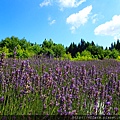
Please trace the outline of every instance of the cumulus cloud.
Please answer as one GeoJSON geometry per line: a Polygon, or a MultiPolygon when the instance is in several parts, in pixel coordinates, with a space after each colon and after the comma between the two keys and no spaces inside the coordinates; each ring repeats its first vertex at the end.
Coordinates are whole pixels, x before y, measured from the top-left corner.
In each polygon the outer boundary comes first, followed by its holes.
{"type": "Polygon", "coordinates": [[[51,0],[44,0],[40,5],[40,7],[51,5],[51,0]]]}
{"type": "Polygon", "coordinates": [[[94,31],[95,35],[104,35],[113,36],[115,40],[116,39],[120,38],[120,15],[114,15],[112,18],[112,20],[100,25],[96,28],[95,29],[94,31]]]}
{"type": "Polygon", "coordinates": [[[72,14],[66,19],[66,23],[71,25],[71,28],[70,29],[72,33],[74,33],[76,29],[80,27],[80,26],[85,24],[88,20],[89,19],[89,15],[92,9],[92,5],[88,6],[85,8],[81,10],[77,13],[72,14]]]}
{"type": "Polygon", "coordinates": [[[61,8],[72,7],[77,7],[81,4],[87,0],[58,0],[58,4],[59,3],[61,8]]]}

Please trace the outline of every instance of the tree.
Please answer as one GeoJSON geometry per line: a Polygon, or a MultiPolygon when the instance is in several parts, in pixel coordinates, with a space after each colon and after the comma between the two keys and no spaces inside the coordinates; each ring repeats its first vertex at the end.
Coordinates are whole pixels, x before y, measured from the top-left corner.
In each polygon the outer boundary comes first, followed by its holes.
{"type": "Polygon", "coordinates": [[[90,52],[86,50],[82,51],[81,55],[79,51],[78,53],[77,51],[76,58],[73,59],[75,60],[84,60],[82,61],[87,60],[92,60],[92,56],[90,52]]]}
{"type": "Polygon", "coordinates": [[[32,44],[32,48],[35,54],[38,55],[39,55],[39,54],[42,50],[42,49],[38,44],[34,44],[33,46],[32,44]]]}
{"type": "Polygon", "coordinates": [[[117,43],[115,47],[115,49],[120,51],[120,43],[118,38],[117,43]]]}
{"type": "Polygon", "coordinates": [[[76,54],[78,50],[77,51],[77,46],[74,42],[72,43],[71,43],[67,50],[67,52],[71,53],[72,57],[75,57],[75,53],[76,54]]]}
{"type": "Polygon", "coordinates": [[[53,46],[52,49],[54,53],[54,56],[57,57],[63,57],[65,53],[65,49],[63,45],[61,44],[57,44],[53,46]]]}
{"type": "Polygon", "coordinates": [[[49,41],[45,39],[42,44],[42,48],[41,53],[42,53],[50,57],[51,55],[54,56],[54,50],[53,52],[52,48],[54,45],[54,44],[51,38],[49,41]]]}
{"type": "Polygon", "coordinates": [[[23,54],[24,50],[22,50],[20,45],[17,45],[17,51],[16,49],[18,59],[19,57],[22,58],[23,56],[23,54]]]}
{"type": "Polygon", "coordinates": [[[70,53],[67,53],[66,55],[66,52],[63,56],[64,59],[72,60],[72,57],[70,53]]]}
{"type": "Polygon", "coordinates": [[[9,50],[5,45],[2,49],[1,47],[0,54],[3,53],[5,53],[6,57],[10,56],[9,55],[9,50]]]}
{"type": "Polygon", "coordinates": [[[114,58],[115,59],[119,56],[119,52],[114,48],[111,53],[110,56],[110,58],[114,58]]]}
{"type": "Polygon", "coordinates": [[[76,54],[76,58],[79,59],[81,58],[81,56],[80,52],[77,52],[76,54]]]}
{"type": "Polygon", "coordinates": [[[95,46],[89,45],[91,46],[87,46],[89,47],[85,50],[89,50],[87,51],[91,52],[92,55],[96,58],[97,57],[99,59],[103,59],[104,57],[104,52],[102,47],[100,46],[95,46]]]}
{"type": "Polygon", "coordinates": [[[111,52],[112,51],[106,48],[104,51],[104,57],[106,58],[110,58],[111,52]]]}
{"type": "Polygon", "coordinates": [[[81,52],[85,50],[87,46],[86,47],[86,43],[82,38],[81,41],[80,48],[81,48],[79,52],[81,53],[81,52]]]}
{"type": "Polygon", "coordinates": [[[23,39],[19,40],[19,45],[20,45],[22,49],[26,50],[31,46],[32,46],[29,41],[28,43],[27,41],[24,37],[23,39]]]}
{"type": "Polygon", "coordinates": [[[11,53],[16,46],[17,46],[18,42],[18,38],[13,36],[10,38],[8,37],[1,41],[0,46],[1,47],[5,47],[6,46],[9,50],[11,53]]]}
{"type": "Polygon", "coordinates": [[[48,48],[48,49],[52,48],[53,44],[54,44],[51,38],[49,41],[46,39],[45,39],[42,44],[42,48],[48,48]]]}
{"type": "Polygon", "coordinates": [[[54,54],[53,50],[46,47],[42,48],[42,49],[40,53],[42,53],[47,56],[50,57],[50,56],[54,56],[54,54]]]}
{"type": "Polygon", "coordinates": [[[86,50],[85,50],[81,53],[81,57],[82,56],[92,57],[91,52],[90,52],[86,50]]]}
{"type": "Polygon", "coordinates": [[[112,44],[111,42],[111,47],[109,47],[109,50],[113,50],[114,48],[113,42],[112,44]]]}
{"type": "Polygon", "coordinates": [[[94,46],[95,46],[94,42],[92,40],[91,45],[94,46]]]}

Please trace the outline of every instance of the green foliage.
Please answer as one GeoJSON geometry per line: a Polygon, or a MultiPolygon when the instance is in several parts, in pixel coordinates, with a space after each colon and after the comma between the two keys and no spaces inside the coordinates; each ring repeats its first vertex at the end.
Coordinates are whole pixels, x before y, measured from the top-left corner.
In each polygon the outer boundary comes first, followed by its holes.
{"type": "Polygon", "coordinates": [[[81,56],[77,58],[73,58],[74,61],[84,61],[95,60],[93,58],[86,56],[81,56]]]}
{"type": "Polygon", "coordinates": [[[9,55],[9,49],[5,46],[2,48],[0,48],[0,54],[4,52],[7,58],[9,55]]]}
{"type": "Polygon", "coordinates": [[[66,52],[63,56],[63,59],[72,60],[72,57],[70,53],[66,54],[66,52]]]}
{"type": "Polygon", "coordinates": [[[76,58],[80,58],[81,57],[80,52],[77,52],[76,54],[76,58]]]}
{"type": "Polygon", "coordinates": [[[118,56],[117,59],[117,61],[120,61],[120,56],[118,56]]]}
{"type": "Polygon", "coordinates": [[[119,54],[120,55],[118,51],[115,49],[113,49],[110,55],[110,58],[114,58],[114,59],[118,58],[119,54]]]}
{"type": "Polygon", "coordinates": [[[0,47],[5,47],[6,46],[9,50],[9,52],[12,52],[15,47],[19,44],[19,39],[16,37],[12,36],[11,38],[7,37],[7,39],[6,37],[4,41],[3,39],[0,43],[0,47]]]}
{"type": "Polygon", "coordinates": [[[57,44],[53,46],[52,49],[54,53],[54,56],[57,57],[63,57],[65,53],[65,49],[63,45],[61,44],[57,44]]]}
{"type": "Polygon", "coordinates": [[[28,41],[24,38],[23,39],[19,40],[19,45],[20,45],[22,49],[26,50],[30,45],[31,47],[30,42],[26,42],[28,41]]]}
{"type": "Polygon", "coordinates": [[[54,50],[53,52],[52,48],[54,44],[52,40],[50,39],[51,40],[47,40],[45,39],[42,44],[42,49],[40,53],[46,54],[48,56],[52,56],[50,55],[54,56],[54,50]]]}
{"type": "Polygon", "coordinates": [[[111,58],[115,59],[119,59],[120,51],[120,43],[118,39],[117,42],[116,44],[115,42],[111,44],[111,47],[105,49],[104,50],[102,46],[94,45],[96,44],[92,41],[91,43],[87,42],[85,42],[82,38],[80,42],[81,43],[75,44],[74,42],[70,44],[71,45],[65,48],[64,47],[62,44],[55,44],[52,40],[52,39],[49,40],[45,39],[41,45],[28,42],[25,38],[20,39],[17,37],[13,36],[11,37],[7,37],[4,39],[0,41],[0,55],[3,51],[6,55],[6,57],[13,57],[13,51],[16,46],[17,48],[17,58],[26,58],[31,57],[35,55],[38,55],[43,54],[48,56],[59,57],[63,59],[78,60],[85,60],[98,59],[111,58]]]}
{"type": "Polygon", "coordinates": [[[111,50],[107,49],[105,50],[104,51],[104,57],[106,58],[110,58],[111,52],[111,50]]]}
{"type": "Polygon", "coordinates": [[[102,47],[98,46],[94,46],[90,45],[90,47],[89,45],[87,49],[90,53],[91,51],[91,55],[92,54],[94,58],[103,59],[104,57],[104,51],[102,47]]]}
{"type": "Polygon", "coordinates": [[[38,44],[36,44],[32,46],[32,48],[35,54],[39,54],[40,53],[42,49],[41,48],[38,44]]]}
{"type": "Polygon", "coordinates": [[[85,56],[93,58],[92,57],[91,52],[90,52],[86,50],[84,50],[81,54],[81,56],[85,56]]]}
{"type": "Polygon", "coordinates": [[[118,38],[117,43],[113,42],[115,43],[111,43],[111,47],[108,48],[111,50],[115,49],[119,51],[120,51],[120,43],[118,38]]]}
{"type": "Polygon", "coordinates": [[[72,57],[75,57],[75,55],[77,52],[77,48],[76,44],[73,43],[75,42],[71,43],[69,47],[66,49],[66,53],[69,53],[67,52],[71,53],[72,57]]]}
{"type": "Polygon", "coordinates": [[[53,41],[51,39],[49,40],[45,39],[42,44],[42,48],[46,48],[51,49],[53,45],[53,41]]]}
{"type": "Polygon", "coordinates": [[[90,52],[86,50],[84,50],[80,55],[80,52],[77,52],[76,56],[73,60],[77,61],[75,60],[80,61],[78,60],[82,61],[86,60],[84,61],[88,60],[92,60],[92,56],[90,52]]]}
{"type": "Polygon", "coordinates": [[[38,53],[40,50],[40,46],[38,45],[34,45],[32,46],[29,41],[28,43],[25,38],[21,39],[21,40],[16,37],[12,36],[11,38],[8,37],[6,38],[0,42],[0,53],[4,52],[5,54],[6,52],[6,56],[9,57],[13,57],[13,51],[16,46],[17,48],[17,52],[16,50],[17,54],[18,59],[19,57],[22,58],[27,58],[32,56],[36,54],[38,54],[38,53]]]}
{"type": "Polygon", "coordinates": [[[65,49],[63,45],[61,44],[55,44],[51,39],[49,40],[44,39],[46,40],[43,41],[41,53],[43,53],[49,56],[51,55],[55,57],[63,57],[63,56],[65,53],[65,49]]]}
{"type": "Polygon", "coordinates": [[[16,49],[17,54],[17,58],[18,57],[22,58],[23,56],[23,54],[24,50],[22,50],[20,45],[17,45],[17,51],[16,49]]]}

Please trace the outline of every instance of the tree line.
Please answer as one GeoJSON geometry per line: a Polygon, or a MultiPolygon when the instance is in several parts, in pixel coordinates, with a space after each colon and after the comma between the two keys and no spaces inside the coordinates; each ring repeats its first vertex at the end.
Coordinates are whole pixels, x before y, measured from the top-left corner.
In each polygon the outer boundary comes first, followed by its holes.
{"type": "Polygon", "coordinates": [[[51,57],[49,56],[55,57],[59,57],[74,60],[85,60],[100,59],[111,58],[115,59],[120,58],[120,44],[119,40],[118,38],[117,42],[111,43],[111,45],[108,49],[107,46],[104,50],[103,46],[95,45],[95,44],[92,40],[91,44],[90,42],[86,42],[83,38],[78,44],[75,44],[73,41],[69,46],[65,47],[63,46],[65,45],[59,44],[54,43],[52,39],[47,40],[47,39],[44,40],[42,44],[32,43],[28,41],[24,38],[20,39],[17,37],[13,36],[11,37],[6,37],[6,38],[1,40],[0,43],[0,55],[3,51],[5,53],[7,57],[11,57],[15,54],[13,52],[15,47],[17,48],[16,51],[17,52],[16,54],[18,58],[26,58],[31,57],[35,55],[45,55],[51,57]]]}

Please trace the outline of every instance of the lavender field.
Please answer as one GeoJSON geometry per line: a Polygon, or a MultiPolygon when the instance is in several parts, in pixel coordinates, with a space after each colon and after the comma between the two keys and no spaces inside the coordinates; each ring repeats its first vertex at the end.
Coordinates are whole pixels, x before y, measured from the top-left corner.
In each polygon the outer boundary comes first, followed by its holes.
{"type": "Polygon", "coordinates": [[[1,55],[0,70],[0,115],[120,115],[120,62],[113,60],[108,60],[80,61],[76,61],[62,60],[43,57],[38,56],[30,58],[25,60],[13,58],[7,58],[6,60],[4,54],[1,55]]]}

